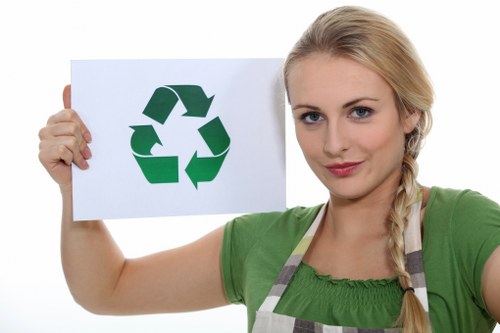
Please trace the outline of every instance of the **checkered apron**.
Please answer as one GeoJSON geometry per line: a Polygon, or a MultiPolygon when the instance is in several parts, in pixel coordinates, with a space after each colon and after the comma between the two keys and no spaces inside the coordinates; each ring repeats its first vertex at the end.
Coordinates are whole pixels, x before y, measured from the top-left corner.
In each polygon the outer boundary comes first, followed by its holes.
{"type": "MultiPolygon", "coordinates": [[[[310,245],[326,210],[326,205],[323,205],[315,219],[286,262],[269,293],[257,312],[255,322],[252,333],[393,333],[400,332],[400,328],[360,328],[336,326],[330,326],[275,313],[274,310],[292,279],[303,257],[310,245]]],[[[428,313],[428,303],[423,264],[420,220],[421,194],[418,201],[411,206],[411,210],[404,236],[406,260],[406,267],[411,277],[416,296],[418,297],[426,312],[428,313]]]]}

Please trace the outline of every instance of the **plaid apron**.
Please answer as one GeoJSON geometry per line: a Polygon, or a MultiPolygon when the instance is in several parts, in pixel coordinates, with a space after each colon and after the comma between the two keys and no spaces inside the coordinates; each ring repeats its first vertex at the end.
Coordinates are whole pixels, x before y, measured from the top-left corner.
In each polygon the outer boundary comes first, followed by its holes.
{"type": "MultiPolygon", "coordinates": [[[[303,257],[310,245],[326,210],[326,205],[323,205],[315,219],[286,262],[272,288],[257,312],[252,333],[395,333],[400,332],[400,328],[360,328],[336,326],[330,326],[275,313],[274,310],[292,279],[303,257]]],[[[411,277],[416,296],[418,297],[426,312],[428,313],[428,304],[423,263],[422,250],[420,213],[422,194],[420,194],[418,202],[413,204],[404,235],[406,262],[406,268],[411,277]]]]}

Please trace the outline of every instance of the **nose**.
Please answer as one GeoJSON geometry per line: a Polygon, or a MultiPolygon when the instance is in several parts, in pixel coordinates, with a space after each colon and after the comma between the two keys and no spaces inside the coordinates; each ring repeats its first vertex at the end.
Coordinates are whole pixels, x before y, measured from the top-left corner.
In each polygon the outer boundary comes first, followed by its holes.
{"type": "Polygon", "coordinates": [[[331,155],[338,155],[348,150],[349,148],[349,133],[348,128],[339,121],[329,122],[325,128],[324,147],[323,149],[326,154],[331,155]]]}

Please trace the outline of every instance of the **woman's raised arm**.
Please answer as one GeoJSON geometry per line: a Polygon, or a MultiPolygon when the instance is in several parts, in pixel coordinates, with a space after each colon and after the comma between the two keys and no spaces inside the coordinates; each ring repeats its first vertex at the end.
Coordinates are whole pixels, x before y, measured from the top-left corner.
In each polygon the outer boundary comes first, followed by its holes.
{"type": "Polygon", "coordinates": [[[222,227],[188,245],[136,259],[126,259],[116,244],[102,221],[85,221],[74,223],[72,216],[72,191],[71,168],[72,163],[83,169],[87,168],[91,154],[89,146],[91,139],[90,132],[75,111],[71,109],[70,87],[66,86],[63,95],[65,109],[50,117],[46,126],[39,131],[40,143],[39,159],[51,176],[60,186],[63,203],[61,238],[62,263],[68,285],[76,301],[89,311],[104,314],[135,314],[188,311],[210,308],[227,304],[222,282],[221,263],[221,252],[223,232],[222,227]]]}

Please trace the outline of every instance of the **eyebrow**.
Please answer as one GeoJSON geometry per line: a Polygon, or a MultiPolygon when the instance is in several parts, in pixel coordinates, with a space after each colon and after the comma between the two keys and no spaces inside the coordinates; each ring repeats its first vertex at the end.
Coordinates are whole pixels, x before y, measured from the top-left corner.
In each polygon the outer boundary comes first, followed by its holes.
{"type": "Polygon", "coordinates": [[[346,103],[341,107],[344,108],[348,108],[360,102],[365,100],[374,101],[379,101],[379,99],[372,98],[368,97],[360,97],[362,98],[358,98],[346,103]]]}
{"type": "Polygon", "coordinates": [[[295,106],[291,109],[294,110],[304,108],[316,111],[319,111],[320,109],[318,107],[307,104],[300,104],[295,106]]]}
{"type": "MultiPolygon", "coordinates": [[[[379,101],[379,99],[367,97],[360,97],[362,98],[357,98],[344,104],[342,107],[344,109],[348,108],[360,102],[365,100],[374,101],[379,101]]],[[[299,108],[304,108],[316,111],[320,110],[320,108],[319,107],[308,104],[300,104],[293,107],[292,110],[301,109],[299,108]]]]}

